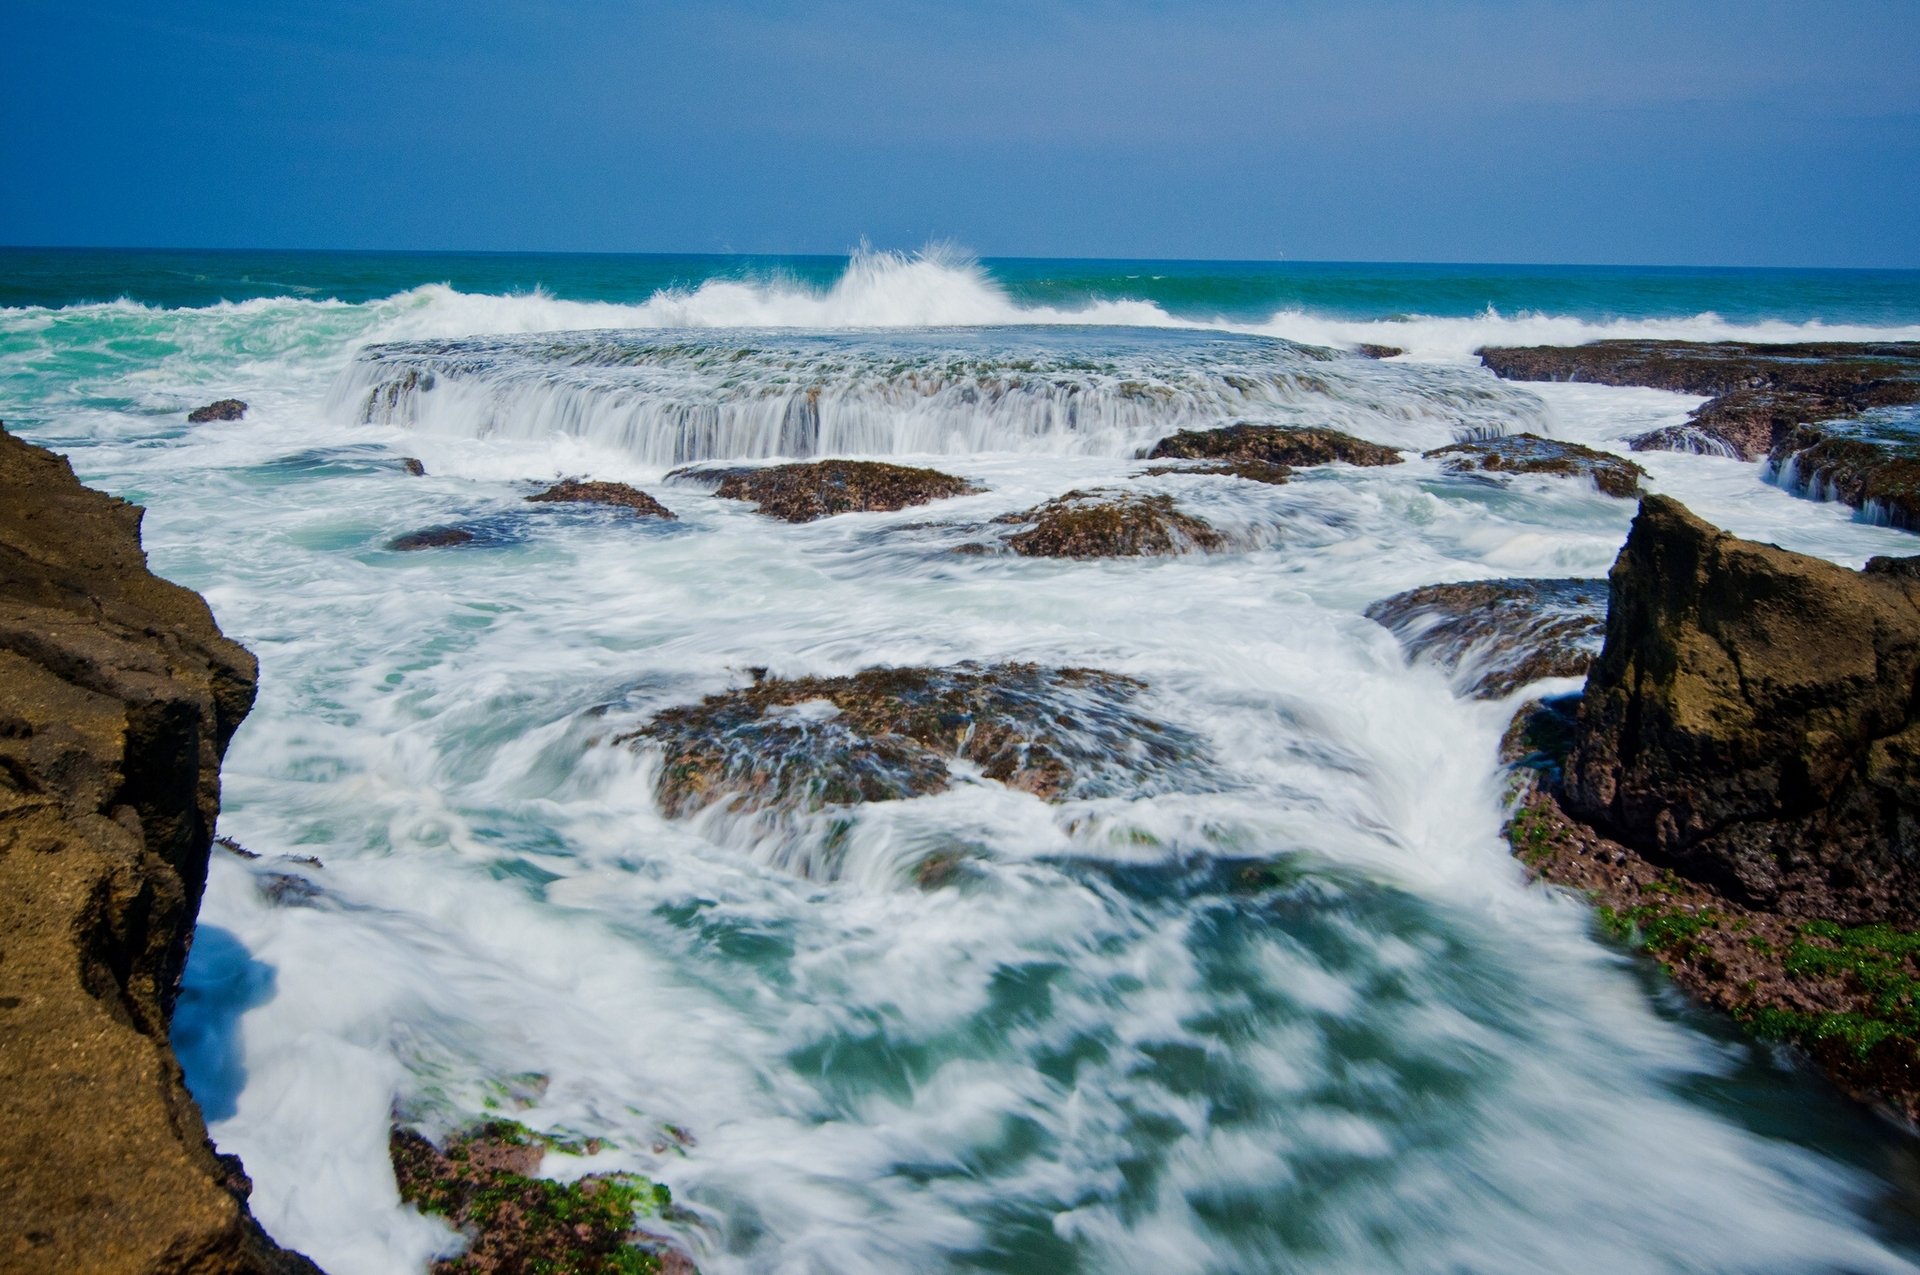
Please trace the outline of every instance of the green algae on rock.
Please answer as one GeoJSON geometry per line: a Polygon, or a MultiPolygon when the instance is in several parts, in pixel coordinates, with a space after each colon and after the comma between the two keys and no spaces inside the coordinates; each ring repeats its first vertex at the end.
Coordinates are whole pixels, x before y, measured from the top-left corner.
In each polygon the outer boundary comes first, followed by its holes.
{"type": "Polygon", "coordinates": [[[1036,507],[996,519],[999,523],[1022,525],[1023,529],[1003,538],[1004,547],[1021,556],[1075,559],[1160,556],[1219,550],[1227,540],[1207,521],[1179,509],[1171,496],[1109,489],[1074,490],[1036,507]]]}
{"type": "Polygon", "coordinates": [[[1179,432],[1158,442],[1146,453],[1146,459],[1205,459],[1260,462],[1271,465],[1307,466],[1337,462],[1369,467],[1399,464],[1405,460],[1397,450],[1329,429],[1242,423],[1214,429],[1179,432]]]}
{"type": "Polygon", "coordinates": [[[1644,473],[1640,466],[1622,457],[1574,443],[1520,433],[1461,442],[1424,453],[1426,458],[1437,460],[1446,470],[1457,473],[1520,474],[1543,474],[1586,477],[1603,493],[1618,498],[1630,498],[1637,493],[1644,473]]]}
{"type": "Polygon", "coordinates": [[[591,1174],[566,1183],[536,1176],[545,1152],[587,1150],[506,1120],[496,1120],[448,1138],[443,1149],[416,1131],[395,1127],[390,1134],[389,1152],[401,1198],[425,1213],[443,1217],[470,1237],[467,1252],[433,1264],[434,1275],[691,1275],[693,1264],[663,1238],[643,1231],[640,1219],[661,1216],[673,1206],[668,1188],[635,1174],[591,1174]]]}
{"type": "Polygon", "coordinates": [[[945,668],[883,668],[840,677],[769,678],[660,713],[643,728],[613,741],[658,747],[663,754],[655,792],[666,813],[681,817],[722,801],[735,810],[802,809],[901,799],[943,791],[953,783],[952,761],[971,762],[983,777],[1049,800],[1109,792],[1169,770],[1199,747],[1187,734],[1142,714],[1131,703],[1146,687],[1134,679],[1086,668],[1048,668],[1033,664],[961,665],[945,668]]]}
{"type": "Polygon", "coordinates": [[[963,479],[930,468],[906,466],[885,462],[838,459],[750,468],[676,470],[670,477],[717,480],[717,496],[754,502],[758,512],[789,522],[807,522],[844,513],[891,511],[974,493],[982,489],[963,479]]]}

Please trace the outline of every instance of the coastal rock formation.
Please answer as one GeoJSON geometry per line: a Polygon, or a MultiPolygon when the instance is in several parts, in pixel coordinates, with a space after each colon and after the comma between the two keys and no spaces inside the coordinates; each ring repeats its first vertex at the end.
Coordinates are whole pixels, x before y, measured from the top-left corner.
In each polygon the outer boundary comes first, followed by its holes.
{"type": "Polygon", "coordinates": [[[1268,485],[1283,485],[1290,481],[1293,471],[1290,466],[1255,460],[1230,460],[1226,461],[1155,466],[1144,470],[1142,476],[1160,476],[1174,474],[1212,475],[1236,477],[1268,485]]]}
{"type": "Polygon", "coordinates": [[[1002,543],[1015,554],[1030,557],[1086,559],[1090,558],[1164,556],[1220,549],[1226,539],[1205,520],[1179,510],[1171,496],[1099,489],[1089,491],[1072,491],[1036,507],[996,519],[1000,523],[1022,525],[1024,529],[1007,536],[1002,543]]]}
{"type": "Polygon", "coordinates": [[[720,497],[754,502],[759,513],[798,524],[848,512],[892,511],[980,491],[966,480],[931,469],[870,461],[828,460],[753,468],[680,470],[670,475],[717,481],[716,492],[720,497]]]}
{"type": "Polygon", "coordinates": [[[478,537],[474,531],[463,527],[448,525],[428,528],[399,536],[388,542],[387,547],[390,551],[409,552],[434,548],[458,546],[474,542],[478,537]]]}
{"type": "Polygon", "coordinates": [[[1130,678],[1084,668],[1047,668],[1031,664],[961,665],[950,668],[885,668],[839,677],[765,678],[694,704],[666,710],[641,729],[613,741],[657,746],[663,753],[656,794],[667,813],[682,817],[720,801],[737,810],[818,807],[907,798],[943,791],[952,783],[951,761],[975,764],[983,776],[1052,801],[1107,790],[1124,778],[1138,780],[1170,767],[1198,744],[1131,707],[1144,685],[1130,678]]]}
{"type": "Polygon", "coordinates": [[[1406,353],[1402,347],[1370,343],[1362,343],[1354,347],[1356,353],[1362,357],[1377,360],[1396,358],[1406,353]]]}
{"type": "Polygon", "coordinates": [[[193,410],[187,417],[188,423],[203,423],[221,421],[234,421],[242,419],[248,410],[248,404],[243,401],[235,399],[222,399],[193,410]]]}
{"type": "Polygon", "coordinates": [[[1404,458],[1393,449],[1329,429],[1304,428],[1244,423],[1215,429],[1180,432],[1159,441],[1146,453],[1146,459],[1200,459],[1263,463],[1268,465],[1307,466],[1339,461],[1358,466],[1382,466],[1402,463],[1404,458]]]}
{"type": "Polygon", "coordinates": [[[1443,468],[1455,473],[1548,474],[1589,478],[1602,493],[1619,498],[1629,498],[1636,494],[1644,472],[1639,465],[1610,453],[1567,442],[1522,433],[1458,443],[1426,452],[1425,457],[1439,461],[1443,468]]]}
{"type": "Polygon", "coordinates": [[[1581,579],[1501,579],[1424,586],[1370,604],[1365,614],[1394,633],[1410,656],[1434,662],[1453,676],[1467,694],[1484,699],[1498,699],[1543,678],[1584,676],[1600,650],[1607,602],[1606,582],[1581,579]]]}
{"type": "Polygon", "coordinates": [[[236,1158],[216,1154],[168,1042],[169,1021],[205,880],[224,748],[253,702],[256,662],[220,633],[202,599],[149,573],[139,542],[140,508],[80,486],[66,461],[0,431],[0,1196],[7,1225],[0,1237],[0,1272],[314,1272],[311,1264],[268,1240],[246,1209],[247,1180],[236,1158]]]}
{"type": "Polygon", "coordinates": [[[1836,499],[1904,530],[1920,530],[1920,452],[1910,443],[1873,440],[1844,433],[1837,428],[1800,425],[1786,432],[1768,454],[1768,470],[1783,487],[1801,494],[1836,499]]]}
{"type": "Polygon", "coordinates": [[[647,493],[623,483],[574,479],[565,479],[540,492],[526,497],[527,501],[537,503],[590,503],[628,509],[638,516],[666,520],[675,520],[675,515],[647,493]]]}
{"type": "Polygon", "coordinates": [[[1605,649],[1591,673],[1565,778],[1569,811],[1627,844],[1655,854],[1685,874],[1751,906],[1845,924],[1920,923],[1920,582],[1890,572],[1862,573],[1728,535],[1700,521],[1671,498],[1648,497],[1613,570],[1605,649]]]}
{"type": "Polygon", "coordinates": [[[1487,347],[1478,352],[1485,366],[1506,380],[1575,381],[1621,386],[1642,386],[1713,397],[1690,417],[1691,430],[1661,429],[1640,436],[1631,443],[1638,450],[1724,451],[1745,460],[1765,455],[1796,425],[1853,416],[1871,408],[1920,402],[1920,343],[1801,343],[1787,344],[1622,340],[1567,347],[1487,347]]]}

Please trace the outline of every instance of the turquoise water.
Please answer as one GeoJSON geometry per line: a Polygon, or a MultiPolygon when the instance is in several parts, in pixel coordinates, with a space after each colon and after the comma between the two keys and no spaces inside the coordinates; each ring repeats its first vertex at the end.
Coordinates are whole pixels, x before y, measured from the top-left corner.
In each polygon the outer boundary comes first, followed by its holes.
{"type": "MultiPolygon", "coordinates": [[[[1656,972],[1597,933],[1583,904],[1529,884],[1504,846],[1497,742],[1514,705],[1463,700],[1447,670],[1407,661],[1365,607],[1420,583],[1497,576],[1603,577],[1634,509],[1576,481],[1453,476],[1419,455],[1466,432],[1540,432],[1616,451],[1697,401],[1655,391],[1497,382],[1471,358],[1477,344],[1633,335],[1760,338],[1920,336],[1915,274],[969,260],[951,253],[799,259],[7,252],[0,324],[0,419],[71,457],[82,478],[142,503],[154,567],[197,589],[262,662],[261,699],[227,757],[221,828],[262,858],[216,854],[175,1038],[218,1145],[245,1158],[263,1224],[337,1274],[419,1271],[459,1240],[399,1204],[384,1157],[393,1112],[440,1130],[507,1108],[529,1124],[604,1140],[593,1162],[551,1156],[551,1173],[630,1168],[667,1182],[684,1210],[664,1225],[708,1272],[1819,1272],[1920,1270],[1911,1145],[1796,1066],[1673,997],[1656,972]],[[1093,666],[1133,676],[1183,752],[1151,781],[1048,803],[965,772],[941,795],[810,815],[666,817],[652,797],[659,755],[614,739],[765,667],[783,676],[968,661],[1093,666]],[[935,506],[787,526],[667,474],[675,464],[830,454],[892,457],[955,472],[982,490],[935,506]],[[1223,552],[1156,560],[1056,564],[952,552],[1003,514],[1101,485],[1162,493],[1221,531],[1223,552]],[[1308,470],[1283,487],[1190,475],[1143,476],[1134,455],[1161,436],[1238,419],[1333,426],[1404,451],[1401,466],[1308,470]],[[564,473],[640,484],[680,515],[667,527],[524,499],[564,473]],[[451,522],[483,532],[468,548],[397,554],[392,537],[451,522]],[[190,408],[229,395],[251,404],[244,421],[188,425],[190,408]],[[965,866],[936,889],[919,872],[934,854],[965,866]],[[1350,353],[1360,340],[1406,348],[1385,362],[1350,353]]],[[[1914,549],[1914,538],[1765,483],[1757,464],[1645,452],[1650,483],[1729,529],[1849,564],[1914,549]]]]}

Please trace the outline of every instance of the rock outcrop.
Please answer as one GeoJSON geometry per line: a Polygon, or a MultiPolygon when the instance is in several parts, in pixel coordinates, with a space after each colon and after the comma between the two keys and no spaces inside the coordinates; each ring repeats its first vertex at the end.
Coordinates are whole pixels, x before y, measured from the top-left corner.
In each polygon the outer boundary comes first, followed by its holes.
{"type": "Polygon", "coordinates": [[[1604,651],[1591,673],[1565,778],[1570,812],[1748,905],[1845,924],[1920,923],[1920,582],[1889,572],[1863,573],[1728,535],[1700,521],[1670,498],[1647,498],[1610,577],[1610,604],[1604,651]]]}
{"type": "Polygon", "coordinates": [[[1920,451],[1909,441],[1878,440],[1850,433],[1834,426],[1798,425],[1784,432],[1768,454],[1768,471],[1787,490],[1821,499],[1834,499],[1868,512],[1883,522],[1909,531],[1920,530],[1920,451]]]}
{"type": "Polygon", "coordinates": [[[1521,433],[1452,444],[1423,454],[1451,472],[1501,475],[1542,474],[1588,478],[1602,493],[1619,498],[1629,498],[1636,494],[1644,471],[1636,464],[1621,457],[1578,444],[1521,433]]]}
{"type": "Polygon", "coordinates": [[[476,532],[468,528],[451,525],[442,525],[404,534],[389,541],[386,546],[389,550],[399,552],[412,552],[435,548],[452,547],[473,543],[479,538],[476,532]]]}
{"type": "Polygon", "coordinates": [[[928,468],[873,461],[830,460],[749,468],[680,470],[669,476],[716,482],[717,496],[753,502],[760,513],[789,522],[803,523],[844,513],[892,511],[977,492],[981,489],[961,478],[928,468]]]}
{"type": "Polygon", "coordinates": [[[1019,556],[1076,559],[1167,556],[1222,549],[1227,541],[1209,522],[1179,509],[1171,496],[1105,489],[1070,492],[1031,509],[1003,516],[994,521],[1023,527],[1001,543],[1019,556]]]}
{"type": "Polygon", "coordinates": [[[1540,679],[1584,676],[1600,650],[1607,599],[1606,582],[1581,579],[1499,579],[1425,586],[1386,598],[1369,606],[1364,614],[1394,633],[1410,656],[1434,663],[1453,676],[1462,689],[1476,698],[1497,699],[1540,679]]]}
{"type": "Polygon", "coordinates": [[[626,509],[640,517],[674,521],[675,515],[648,494],[625,483],[573,479],[569,478],[525,498],[530,503],[577,503],[596,504],[626,509]]]}
{"type": "Polygon", "coordinates": [[[1244,423],[1213,429],[1180,432],[1159,441],[1147,452],[1146,459],[1182,459],[1251,462],[1280,466],[1306,466],[1338,462],[1370,467],[1400,464],[1404,459],[1397,450],[1329,429],[1293,427],[1244,423]]]}
{"type": "Polygon", "coordinates": [[[66,461],[0,431],[0,1197],[6,1224],[0,1236],[0,1272],[314,1272],[312,1264],[268,1240],[246,1210],[247,1180],[236,1159],[216,1154],[168,1042],[169,1021],[207,871],[223,750],[253,702],[256,662],[220,633],[202,599],[149,573],[139,542],[140,508],[80,486],[66,461]]]}
{"type": "Polygon", "coordinates": [[[222,399],[193,410],[187,416],[188,423],[199,423],[233,421],[243,419],[248,409],[248,404],[243,401],[235,399],[222,399]]]}

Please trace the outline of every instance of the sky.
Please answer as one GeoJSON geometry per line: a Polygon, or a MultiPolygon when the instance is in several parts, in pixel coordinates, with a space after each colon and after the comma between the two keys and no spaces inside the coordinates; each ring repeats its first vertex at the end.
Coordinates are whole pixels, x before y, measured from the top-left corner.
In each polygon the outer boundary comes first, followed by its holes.
{"type": "Polygon", "coordinates": [[[691,5],[618,0],[8,0],[0,91],[0,243],[40,245],[839,253],[859,242],[904,249],[942,240],[983,255],[1258,259],[1920,267],[1920,0],[1368,0],[1010,1],[719,0],[691,5]]]}

